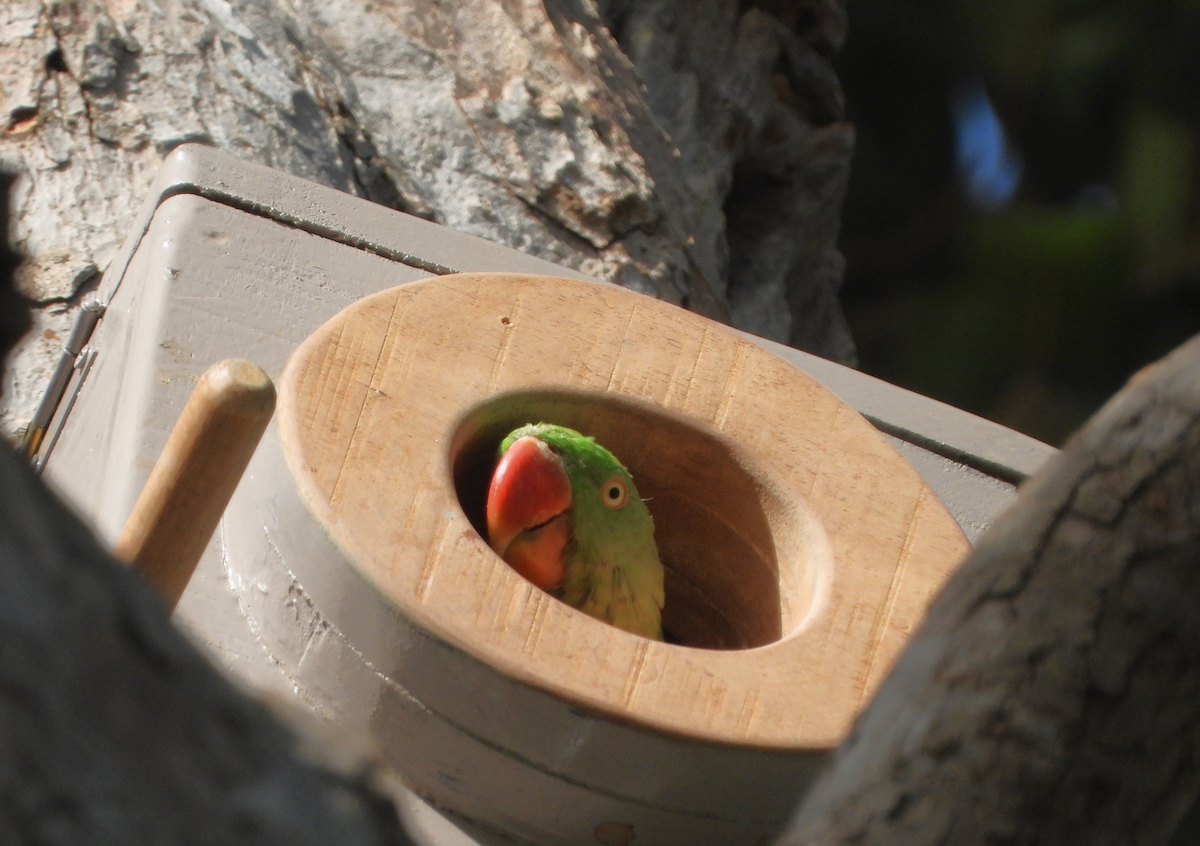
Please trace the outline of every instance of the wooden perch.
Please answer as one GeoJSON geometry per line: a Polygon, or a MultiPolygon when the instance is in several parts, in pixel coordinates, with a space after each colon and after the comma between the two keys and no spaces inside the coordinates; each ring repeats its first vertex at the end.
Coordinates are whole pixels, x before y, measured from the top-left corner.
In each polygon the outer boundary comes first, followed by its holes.
{"type": "Polygon", "coordinates": [[[1167,844],[1200,793],[1200,341],[1198,337],[1159,363],[1141,372],[1069,442],[1060,456],[1022,489],[1018,502],[995,525],[934,603],[930,615],[805,801],[786,844],[1071,844],[1167,844]]]}
{"type": "Polygon", "coordinates": [[[173,609],[187,585],[271,417],[275,404],[275,388],[266,373],[248,361],[230,358],[214,365],[202,375],[149,477],[114,548],[114,555],[131,564],[157,588],[169,608],[173,609]]]}

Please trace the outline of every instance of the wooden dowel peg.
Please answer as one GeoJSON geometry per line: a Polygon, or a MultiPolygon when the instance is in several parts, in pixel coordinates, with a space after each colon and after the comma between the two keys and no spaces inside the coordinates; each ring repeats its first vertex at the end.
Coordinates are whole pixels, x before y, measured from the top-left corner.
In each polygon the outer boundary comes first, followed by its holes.
{"type": "Polygon", "coordinates": [[[199,380],[148,479],[113,549],[114,554],[137,569],[159,590],[168,606],[173,609],[183,592],[259,442],[275,408],[275,387],[265,372],[255,364],[239,359],[228,359],[211,366],[199,380]]]}

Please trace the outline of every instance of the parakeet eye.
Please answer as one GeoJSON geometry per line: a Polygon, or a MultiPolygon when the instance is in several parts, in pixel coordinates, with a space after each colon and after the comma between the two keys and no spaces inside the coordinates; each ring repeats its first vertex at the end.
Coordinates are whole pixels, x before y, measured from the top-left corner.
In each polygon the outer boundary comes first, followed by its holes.
{"type": "Polygon", "coordinates": [[[602,500],[607,507],[614,510],[622,508],[628,500],[628,490],[624,480],[619,477],[615,476],[605,482],[600,489],[602,500]]]}

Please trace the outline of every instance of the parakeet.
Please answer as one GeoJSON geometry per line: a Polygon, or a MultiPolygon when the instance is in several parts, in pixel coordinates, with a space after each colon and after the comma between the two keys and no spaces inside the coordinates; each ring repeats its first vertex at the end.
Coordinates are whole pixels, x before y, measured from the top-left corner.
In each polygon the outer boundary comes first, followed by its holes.
{"type": "Polygon", "coordinates": [[[654,522],[627,469],[607,449],[573,429],[540,422],[516,429],[502,441],[485,508],[489,542],[498,555],[530,582],[593,617],[643,637],[662,639],[661,610],[664,604],[663,569],[654,540],[654,522]]]}

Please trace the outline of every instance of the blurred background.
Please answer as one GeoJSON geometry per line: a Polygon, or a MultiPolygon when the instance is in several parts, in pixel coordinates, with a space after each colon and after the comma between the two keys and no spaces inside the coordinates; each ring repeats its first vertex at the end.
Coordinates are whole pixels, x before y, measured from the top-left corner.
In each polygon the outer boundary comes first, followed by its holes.
{"type": "Polygon", "coordinates": [[[843,299],[863,370],[1058,445],[1137,370],[1200,331],[1200,58],[1200,0],[850,0],[849,38],[836,64],[858,134],[840,243],[848,263],[843,299]]]}

